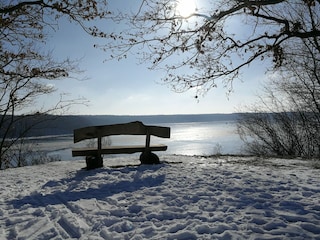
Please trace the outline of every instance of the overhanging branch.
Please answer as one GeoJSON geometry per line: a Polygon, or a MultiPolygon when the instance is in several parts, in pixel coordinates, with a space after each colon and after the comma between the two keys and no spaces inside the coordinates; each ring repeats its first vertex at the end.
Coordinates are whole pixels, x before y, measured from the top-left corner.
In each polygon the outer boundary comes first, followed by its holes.
{"type": "Polygon", "coordinates": [[[38,1],[22,2],[18,3],[18,4],[3,8],[0,8],[0,13],[11,13],[17,10],[21,9],[25,6],[30,5],[40,5],[44,4],[42,0],[40,0],[38,1]]]}

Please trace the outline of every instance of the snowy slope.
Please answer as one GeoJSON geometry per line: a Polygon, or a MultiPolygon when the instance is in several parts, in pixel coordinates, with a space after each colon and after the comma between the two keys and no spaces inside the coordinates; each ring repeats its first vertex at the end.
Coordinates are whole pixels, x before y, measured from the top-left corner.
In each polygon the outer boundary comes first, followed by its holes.
{"type": "Polygon", "coordinates": [[[85,165],[84,161],[70,161],[56,162],[44,165],[19,168],[0,171],[0,239],[208,239],[320,239],[320,170],[312,168],[310,163],[297,160],[283,160],[279,159],[263,160],[235,157],[208,158],[177,156],[166,156],[163,160],[182,163],[165,163],[153,166],[131,166],[116,168],[109,167],[110,165],[136,163],[133,156],[121,156],[107,161],[104,168],[90,171],[80,170],[85,165]]]}

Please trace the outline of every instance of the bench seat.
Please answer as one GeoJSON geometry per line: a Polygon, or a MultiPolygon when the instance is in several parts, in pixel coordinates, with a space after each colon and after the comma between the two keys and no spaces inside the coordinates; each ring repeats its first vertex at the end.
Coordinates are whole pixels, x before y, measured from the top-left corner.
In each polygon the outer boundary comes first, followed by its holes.
{"type": "MultiPolygon", "coordinates": [[[[143,145],[128,145],[126,146],[115,146],[105,147],[101,148],[101,154],[128,154],[140,152],[144,152],[147,146],[143,145]]],[[[91,156],[96,155],[98,151],[97,148],[75,148],[73,149],[72,150],[72,155],[73,157],[80,156],[91,156]]],[[[149,148],[152,151],[165,151],[167,150],[167,146],[162,144],[159,144],[155,145],[150,145],[149,148]]]]}

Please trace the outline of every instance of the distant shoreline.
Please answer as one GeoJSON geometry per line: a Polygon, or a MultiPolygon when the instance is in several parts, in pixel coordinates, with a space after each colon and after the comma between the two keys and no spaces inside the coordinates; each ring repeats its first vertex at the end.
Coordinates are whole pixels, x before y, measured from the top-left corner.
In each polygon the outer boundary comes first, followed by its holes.
{"type": "Polygon", "coordinates": [[[226,121],[237,121],[239,114],[235,113],[229,114],[188,114],[166,115],[64,115],[60,116],[46,115],[40,116],[41,123],[36,125],[37,121],[39,121],[39,116],[35,117],[34,119],[28,118],[25,123],[20,121],[15,127],[16,132],[23,132],[23,127],[37,125],[29,131],[26,137],[55,136],[66,135],[73,134],[73,130],[79,128],[88,126],[103,125],[123,123],[135,121],[140,121],[146,124],[152,125],[153,124],[167,124],[174,123],[203,122],[226,121]]]}

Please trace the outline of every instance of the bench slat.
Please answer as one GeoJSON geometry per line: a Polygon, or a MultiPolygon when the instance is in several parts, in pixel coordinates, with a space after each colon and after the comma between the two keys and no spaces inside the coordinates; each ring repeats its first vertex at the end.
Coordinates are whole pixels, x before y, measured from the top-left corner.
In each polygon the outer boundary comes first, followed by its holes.
{"type": "Polygon", "coordinates": [[[170,128],[166,127],[150,126],[145,126],[142,122],[134,122],[123,124],[117,124],[100,126],[96,126],[86,127],[74,130],[74,143],[76,143],[83,140],[113,135],[144,135],[148,134],[164,138],[170,138],[170,128]]]}
{"type": "MultiPolygon", "coordinates": [[[[144,152],[144,151],[146,147],[143,145],[135,145],[129,146],[131,145],[127,146],[117,146],[105,147],[101,149],[101,154],[128,154],[140,152],[144,152]]],[[[98,149],[94,148],[75,148],[73,149],[72,150],[72,155],[73,157],[80,156],[91,156],[96,154],[98,149]]],[[[151,145],[150,148],[151,151],[165,151],[167,150],[167,146],[162,144],[157,144],[159,145],[151,145]]]]}

